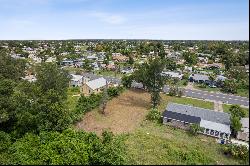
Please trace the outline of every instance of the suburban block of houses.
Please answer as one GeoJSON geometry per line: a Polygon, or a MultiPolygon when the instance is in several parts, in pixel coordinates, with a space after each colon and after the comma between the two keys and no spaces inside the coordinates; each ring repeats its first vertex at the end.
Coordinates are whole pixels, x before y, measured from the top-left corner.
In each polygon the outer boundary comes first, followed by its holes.
{"type": "Polygon", "coordinates": [[[222,112],[217,112],[212,110],[186,105],[174,103],[169,103],[166,108],[162,115],[163,119],[163,124],[171,125],[172,126],[187,130],[190,129],[190,125],[193,124],[197,124],[203,129],[200,133],[225,140],[229,140],[231,132],[230,129],[230,114],[222,112]]]}

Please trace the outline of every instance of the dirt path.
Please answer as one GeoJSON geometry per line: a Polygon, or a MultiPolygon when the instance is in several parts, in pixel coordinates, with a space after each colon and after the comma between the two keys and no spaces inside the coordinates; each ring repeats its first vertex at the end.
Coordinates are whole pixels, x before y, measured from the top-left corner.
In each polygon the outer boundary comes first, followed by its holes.
{"type": "Polygon", "coordinates": [[[80,122],[75,125],[79,129],[83,129],[86,131],[92,131],[97,133],[98,135],[101,134],[104,129],[110,129],[114,133],[118,133],[116,134],[130,132],[140,125],[149,110],[150,106],[150,96],[148,93],[138,90],[128,90],[122,94],[118,97],[113,99],[107,103],[106,112],[104,116],[96,109],[90,112],[88,112],[80,122]]]}
{"type": "Polygon", "coordinates": [[[214,110],[216,111],[223,112],[222,102],[214,101],[214,110]]]}

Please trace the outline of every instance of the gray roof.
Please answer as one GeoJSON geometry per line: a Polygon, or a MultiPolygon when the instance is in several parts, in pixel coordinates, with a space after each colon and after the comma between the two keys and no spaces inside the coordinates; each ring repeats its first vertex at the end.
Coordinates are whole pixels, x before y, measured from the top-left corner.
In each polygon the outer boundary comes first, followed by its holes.
{"type": "Polygon", "coordinates": [[[230,125],[227,125],[219,123],[208,121],[201,119],[200,123],[200,127],[203,127],[207,129],[215,130],[220,132],[227,133],[231,134],[230,127],[230,125]]]}
{"type": "Polygon", "coordinates": [[[212,110],[200,108],[199,107],[195,107],[187,105],[180,104],[174,103],[169,103],[167,106],[166,110],[169,111],[175,112],[183,114],[192,116],[199,117],[204,120],[214,122],[223,124],[228,125],[230,125],[230,114],[222,112],[217,112],[212,110]]]}
{"type": "Polygon", "coordinates": [[[209,76],[205,75],[197,74],[192,74],[194,75],[190,75],[190,79],[192,76],[193,80],[201,80],[206,81],[204,80],[209,80],[209,76]]]}
{"type": "Polygon", "coordinates": [[[85,77],[90,78],[88,79],[93,80],[103,77],[104,78],[109,82],[116,84],[121,84],[121,79],[115,78],[116,77],[106,76],[102,76],[96,75],[92,73],[82,73],[82,76],[85,77]]]}
{"type": "Polygon", "coordinates": [[[242,125],[242,129],[240,129],[244,132],[248,132],[249,134],[249,118],[241,118],[241,120],[240,120],[242,125]]]}
{"type": "Polygon", "coordinates": [[[86,83],[91,89],[95,90],[102,87],[106,86],[107,82],[106,79],[105,79],[102,77],[88,82],[86,83]]]}
{"type": "Polygon", "coordinates": [[[200,117],[196,117],[192,116],[179,113],[175,112],[168,111],[164,111],[163,113],[163,117],[167,117],[169,120],[169,118],[178,120],[190,123],[197,123],[199,124],[201,120],[201,118],[200,117]]]}

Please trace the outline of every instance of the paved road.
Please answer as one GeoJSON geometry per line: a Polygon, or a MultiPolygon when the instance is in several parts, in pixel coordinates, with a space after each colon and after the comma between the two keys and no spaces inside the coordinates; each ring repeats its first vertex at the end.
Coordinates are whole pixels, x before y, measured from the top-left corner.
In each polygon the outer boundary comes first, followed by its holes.
{"type": "MultiPolygon", "coordinates": [[[[247,107],[249,107],[249,98],[233,95],[215,92],[211,92],[199,90],[189,89],[184,89],[183,87],[184,96],[201,99],[215,101],[219,102],[220,101],[226,104],[238,104],[247,107]]],[[[121,83],[121,79],[108,76],[102,76],[109,81],[120,84],[121,83]]],[[[141,83],[132,82],[132,87],[137,88],[141,88],[143,87],[141,83]]],[[[93,78],[97,78],[101,76],[94,75],[91,73],[85,73],[82,75],[87,76],[93,78]]],[[[170,88],[170,87],[166,85],[163,88],[163,92],[167,94],[170,88]]]]}
{"type": "MultiPolygon", "coordinates": [[[[190,97],[207,100],[216,101],[220,101],[227,104],[237,104],[242,105],[248,107],[249,107],[249,100],[248,98],[234,95],[227,94],[215,92],[211,92],[199,90],[189,89],[183,89],[184,95],[190,97]]],[[[166,94],[168,92],[170,87],[169,86],[165,86],[163,89],[163,90],[166,94]]]]}

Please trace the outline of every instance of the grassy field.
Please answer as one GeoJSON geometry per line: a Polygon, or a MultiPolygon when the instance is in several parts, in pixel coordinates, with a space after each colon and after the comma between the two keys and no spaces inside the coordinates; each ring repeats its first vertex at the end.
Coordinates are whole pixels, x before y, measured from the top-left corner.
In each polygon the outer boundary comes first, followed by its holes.
{"type": "Polygon", "coordinates": [[[126,141],[128,160],[127,164],[146,165],[150,165],[154,164],[158,165],[171,164],[189,164],[187,165],[195,164],[210,164],[223,165],[227,164],[234,165],[240,164],[239,161],[226,157],[222,152],[222,148],[220,144],[216,143],[215,139],[211,137],[207,137],[203,135],[193,136],[183,130],[171,128],[171,127],[147,121],[144,121],[138,129],[134,132],[130,134],[126,135],[126,141]]]}
{"type": "Polygon", "coordinates": [[[66,102],[67,107],[71,110],[75,110],[74,109],[80,96],[74,96],[72,95],[76,95],[80,94],[80,89],[79,87],[75,87],[75,88],[70,87],[69,89],[68,87],[67,95],[68,93],[67,104],[66,102]]]}
{"type": "MultiPolygon", "coordinates": [[[[100,135],[104,129],[108,129],[117,134],[123,135],[126,146],[127,158],[127,165],[141,164],[145,165],[150,164],[240,164],[239,161],[226,157],[222,152],[221,145],[217,143],[215,139],[211,137],[207,137],[203,135],[193,136],[183,130],[173,128],[160,124],[148,121],[145,118],[150,109],[150,95],[144,91],[136,90],[127,90],[118,97],[108,102],[105,112],[105,115],[99,113],[99,109],[92,110],[91,112],[86,113],[82,120],[76,124],[75,128],[78,130],[81,129],[94,132],[100,135]]],[[[166,105],[170,101],[209,108],[213,107],[211,103],[203,101],[185,98],[171,97],[161,93],[162,99],[162,104],[159,106],[164,109],[166,105]]]]}
{"type": "Polygon", "coordinates": [[[238,89],[237,91],[237,95],[245,97],[248,97],[249,99],[249,90],[247,89],[238,89]]]}
{"type": "Polygon", "coordinates": [[[198,84],[195,83],[194,86],[195,89],[199,89],[200,90],[212,92],[212,91],[215,92],[221,92],[220,88],[212,88],[208,86],[204,87],[202,87],[198,84]]]}
{"type": "Polygon", "coordinates": [[[204,108],[209,109],[214,109],[214,104],[215,103],[206,101],[195,99],[183,97],[175,97],[169,96],[165,94],[162,94],[161,97],[162,97],[162,101],[160,105],[159,106],[159,110],[164,110],[168,102],[173,102],[181,104],[192,105],[192,106],[204,108]]]}
{"type": "MultiPolygon", "coordinates": [[[[231,106],[232,105],[223,104],[223,111],[229,113],[230,113],[229,110],[231,106]]],[[[246,114],[246,117],[249,117],[249,109],[247,108],[242,108],[246,114]]]]}

